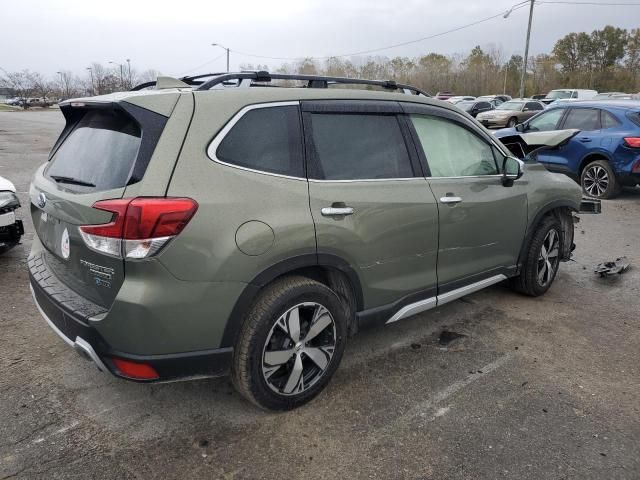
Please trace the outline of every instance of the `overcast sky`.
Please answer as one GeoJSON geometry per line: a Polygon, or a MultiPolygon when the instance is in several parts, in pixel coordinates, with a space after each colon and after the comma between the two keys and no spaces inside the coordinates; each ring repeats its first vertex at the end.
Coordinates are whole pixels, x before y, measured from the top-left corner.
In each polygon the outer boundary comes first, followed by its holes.
{"type": "MultiPolygon", "coordinates": [[[[272,68],[282,64],[283,60],[258,59],[238,52],[275,57],[329,56],[378,48],[436,34],[506,11],[520,0],[314,0],[173,0],[4,0],[1,7],[0,48],[0,68],[10,71],[30,69],[50,75],[63,68],[85,74],[84,68],[92,62],[124,61],[129,57],[133,67],[139,70],[153,68],[171,75],[224,70],[225,64],[224,51],[210,44],[216,41],[231,48],[231,68],[236,70],[241,63],[266,63],[272,68]]],[[[627,29],[640,27],[640,7],[540,4],[535,9],[531,45],[532,54],[549,51],[557,39],[572,31],[592,31],[608,24],[627,29]]],[[[506,19],[499,17],[472,27],[422,42],[378,52],[387,56],[414,56],[433,51],[443,53],[468,52],[474,45],[502,47],[506,55],[523,52],[528,8],[519,8],[506,19]]]]}

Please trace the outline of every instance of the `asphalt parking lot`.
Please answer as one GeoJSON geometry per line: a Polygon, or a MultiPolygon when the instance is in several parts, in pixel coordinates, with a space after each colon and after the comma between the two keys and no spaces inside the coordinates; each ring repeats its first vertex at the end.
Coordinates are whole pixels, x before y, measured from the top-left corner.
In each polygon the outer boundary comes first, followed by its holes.
{"type": "Polygon", "coordinates": [[[34,233],[28,214],[28,183],[33,170],[42,163],[64,123],[60,112],[0,112],[0,175],[10,178],[19,189],[26,232],[22,245],[0,258],[0,479],[250,478],[517,479],[640,479],[640,189],[628,190],[617,200],[604,202],[601,216],[584,215],[576,228],[575,262],[564,264],[548,295],[534,299],[520,296],[500,285],[388,327],[362,333],[351,341],[336,377],[316,401],[296,411],[280,414],[263,413],[242,399],[225,379],[157,385],[138,385],[103,375],[66,346],[44,322],[31,301],[25,262],[34,233]],[[626,254],[633,266],[623,275],[602,280],[593,274],[595,264],[626,254]],[[446,344],[442,331],[464,335],[446,344]]]}

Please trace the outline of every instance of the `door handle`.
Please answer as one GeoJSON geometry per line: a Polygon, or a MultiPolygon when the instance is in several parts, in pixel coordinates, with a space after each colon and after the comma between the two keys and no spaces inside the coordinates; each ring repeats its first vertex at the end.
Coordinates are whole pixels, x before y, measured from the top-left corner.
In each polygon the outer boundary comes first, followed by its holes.
{"type": "Polygon", "coordinates": [[[354,213],[354,209],[351,207],[325,207],[321,209],[321,214],[324,216],[342,216],[351,215],[354,213]]]}
{"type": "Polygon", "coordinates": [[[444,196],[440,198],[441,203],[448,204],[454,204],[462,202],[462,198],[457,196],[444,196]]]}
{"type": "Polygon", "coordinates": [[[579,141],[583,143],[587,143],[592,141],[592,139],[588,137],[583,137],[579,138],[579,141]]]}

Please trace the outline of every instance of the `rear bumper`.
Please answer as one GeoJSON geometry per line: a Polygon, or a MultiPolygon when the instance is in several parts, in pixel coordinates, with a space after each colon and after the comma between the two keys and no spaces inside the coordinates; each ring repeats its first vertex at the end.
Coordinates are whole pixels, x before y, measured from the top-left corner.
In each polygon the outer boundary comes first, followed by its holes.
{"type": "Polygon", "coordinates": [[[174,381],[222,376],[228,373],[231,364],[233,349],[228,348],[172,354],[152,355],[138,355],[114,350],[104,339],[97,330],[54,300],[55,293],[49,294],[30,273],[31,291],[37,308],[49,325],[68,345],[72,347],[84,358],[93,362],[100,371],[130,380],[148,383],[151,380],[140,380],[129,378],[121,374],[115,366],[112,359],[119,358],[149,365],[158,372],[159,378],[150,382],[174,381]]]}

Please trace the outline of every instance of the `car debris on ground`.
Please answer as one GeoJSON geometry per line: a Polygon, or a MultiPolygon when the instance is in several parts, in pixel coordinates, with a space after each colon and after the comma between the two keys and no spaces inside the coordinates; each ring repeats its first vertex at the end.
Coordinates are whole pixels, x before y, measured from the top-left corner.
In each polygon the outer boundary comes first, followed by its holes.
{"type": "Polygon", "coordinates": [[[596,266],[594,273],[598,274],[602,277],[606,277],[611,275],[620,274],[624,273],[630,265],[630,261],[624,256],[619,258],[614,261],[610,261],[601,263],[596,266]]]}

